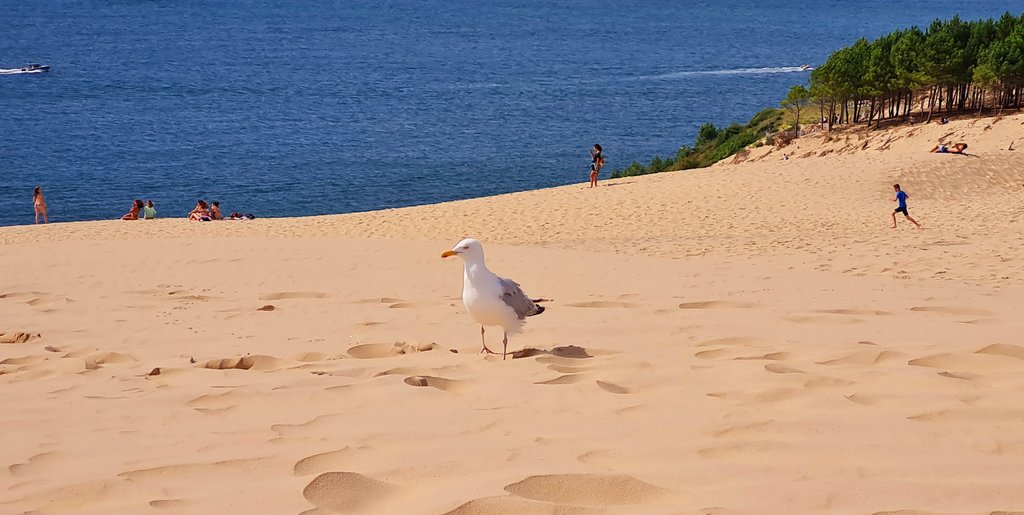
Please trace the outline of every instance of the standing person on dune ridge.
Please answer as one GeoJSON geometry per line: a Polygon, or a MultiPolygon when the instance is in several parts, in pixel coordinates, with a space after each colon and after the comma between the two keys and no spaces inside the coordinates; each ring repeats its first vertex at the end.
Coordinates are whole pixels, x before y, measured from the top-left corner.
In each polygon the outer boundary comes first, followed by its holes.
{"type": "Polygon", "coordinates": [[[922,226],[913,218],[909,215],[906,202],[909,195],[905,192],[901,190],[901,186],[898,184],[894,184],[893,187],[896,193],[894,201],[898,202],[898,206],[892,214],[892,219],[893,223],[892,228],[894,229],[897,227],[896,222],[896,213],[902,213],[905,217],[905,218],[915,224],[919,228],[922,226]]]}
{"type": "Polygon", "coordinates": [[[45,223],[48,223],[47,206],[40,186],[36,186],[34,192],[33,199],[35,215],[35,223],[39,224],[39,215],[42,214],[45,223]]]}
{"type": "Polygon", "coordinates": [[[597,187],[597,180],[600,169],[604,164],[603,150],[600,144],[595,143],[590,151],[592,162],[590,168],[590,183],[589,187],[597,187]]]}

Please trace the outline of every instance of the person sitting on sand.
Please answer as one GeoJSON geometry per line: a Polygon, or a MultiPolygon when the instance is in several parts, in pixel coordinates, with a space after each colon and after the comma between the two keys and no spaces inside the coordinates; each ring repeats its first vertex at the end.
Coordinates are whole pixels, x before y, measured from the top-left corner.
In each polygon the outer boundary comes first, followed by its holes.
{"type": "Polygon", "coordinates": [[[146,204],[143,209],[143,218],[148,220],[156,218],[157,214],[152,200],[148,200],[146,204]]]}
{"type": "Polygon", "coordinates": [[[142,201],[138,199],[133,201],[131,210],[129,212],[122,216],[122,220],[138,220],[140,211],[143,209],[144,205],[142,201]]]}
{"type": "Polygon", "coordinates": [[[919,228],[922,226],[913,218],[908,213],[906,201],[909,196],[908,194],[901,190],[901,186],[898,184],[894,184],[893,187],[896,193],[894,201],[898,202],[898,206],[894,211],[892,215],[893,224],[892,226],[893,230],[897,227],[896,222],[896,213],[902,213],[905,217],[905,218],[913,223],[919,228]]]}
{"type": "Polygon", "coordinates": [[[197,203],[196,207],[189,213],[188,219],[198,221],[211,221],[208,205],[204,200],[200,199],[197,203]]]}
{"type": "Polygon", "coordinates": [[[944,144],[940,143],[934,147],[929,151],[932,153],[945,153],[962,154],[966,154],[965,150],[968,148],[968,145],[964,143],[957,143],[950,147],[944,144]]]}
{"type": "Polygon", "coordinates": [[[223,218],[219,205],[219,201],[215,201],[211,203],[210,211],[210,215],[211,219],[216,220],[222,220],[223,218]]]}
{"type": "Polygon", "coordinates": [[[40,186],[36,186],[34,192],[33,199],[35,215],[35,223],[38,224],[40,214],[42,214],[45,223],[48,223],[47,206],[40,186]]]}

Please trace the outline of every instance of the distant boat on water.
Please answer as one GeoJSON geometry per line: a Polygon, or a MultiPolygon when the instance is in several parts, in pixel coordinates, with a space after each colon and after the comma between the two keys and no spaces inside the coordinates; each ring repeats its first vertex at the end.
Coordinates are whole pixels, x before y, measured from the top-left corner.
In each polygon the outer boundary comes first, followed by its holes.
{"type": "Polygon", "coordinates": [[[813,67],[808,64],[804,64],[799,67],[801,71],[809,71],[814,69],[813,67]]]}
{"type": "Polygon", "coordinates": [[[36,63],[33,63],[21,68],[5,69],[0,69],[0,74],[6,75],[25,74],[32,74],[49,72],[51,67],[50,65],[44,65],[36,63]]]}

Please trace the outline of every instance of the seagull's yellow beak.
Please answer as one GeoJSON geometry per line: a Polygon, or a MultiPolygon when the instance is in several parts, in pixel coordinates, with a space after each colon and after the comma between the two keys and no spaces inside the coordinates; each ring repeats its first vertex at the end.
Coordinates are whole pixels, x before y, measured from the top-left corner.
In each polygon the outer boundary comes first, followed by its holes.
{"type": "Polygon", "coordinates": [[[441,258],[445,258],[457,255],[458,253],[452,250],[448,250],[441,254],[441,258]]]}

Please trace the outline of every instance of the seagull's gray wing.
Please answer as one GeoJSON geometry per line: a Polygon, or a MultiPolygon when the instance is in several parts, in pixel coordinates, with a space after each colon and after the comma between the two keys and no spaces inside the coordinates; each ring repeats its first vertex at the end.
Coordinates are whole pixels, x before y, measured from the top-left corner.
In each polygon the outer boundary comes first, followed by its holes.
{"type": "Polygon", "coordinates": [[[503,292],[501,296],[503,302],[514,310],[520,320],[522,320],[529,316],[537,315],[543,312],[545,308],[536,304],[525,294],[518,283],[509,279],[498,277],[501,284],[503,292]]]}

